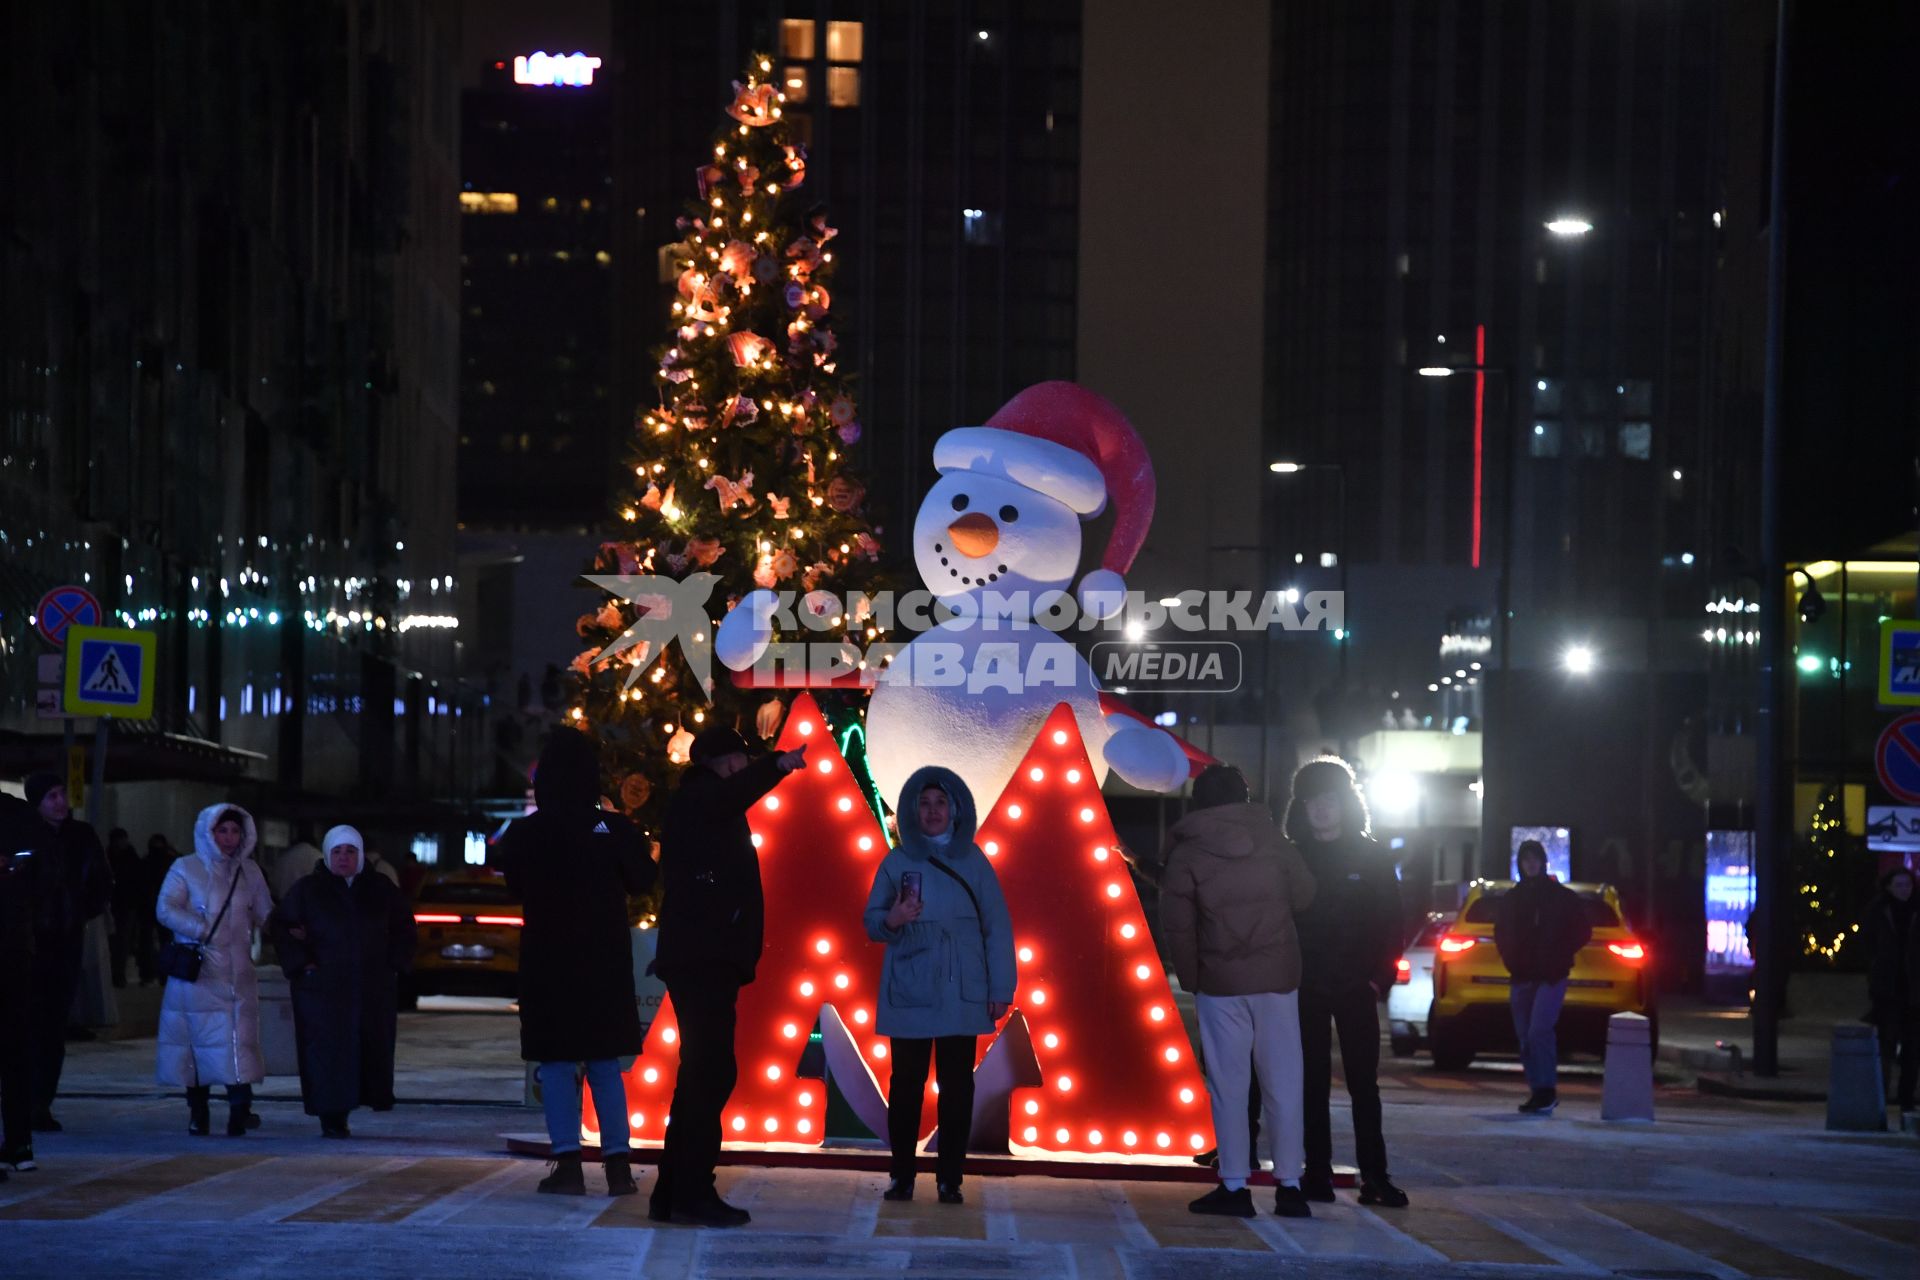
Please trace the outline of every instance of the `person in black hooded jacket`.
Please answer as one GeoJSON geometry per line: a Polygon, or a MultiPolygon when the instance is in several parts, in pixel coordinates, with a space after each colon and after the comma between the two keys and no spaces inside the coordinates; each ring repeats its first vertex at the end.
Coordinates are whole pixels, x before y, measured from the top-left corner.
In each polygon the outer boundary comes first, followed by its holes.
{"type": "Polygon", "coordinates": [[[1591,937],[1592,927],[1579,896],[1547,874],[1547,852],[1538,840],[1523,841],[1515,857],[1520,879],[1499,901],[1494,940],[1510,977],[1510,1002],[1519,1048],[1531,1096],[1518,1109],[1524,1114],[1551,1114],[1557,1104],[1557,1056],[1556,1027],[1574,960],[1591,937]]]}
{"type": "Polygon", "coordinates": [[[36,925],[41,870],[50,839],[45,825],[28,805],[10,796],[0,795],[0,1133],[0,1181],[4,1181],[10,1168],[33,1169],[31,1116],[34,1108],[36,925]]]}
{"type": "Polygon", "coordinates": [[[745,740],[732,728],[715,725],[695,737],[686,769],[666,813],[661,855],[664,889],[654,972],[666,983],[678,1026],[680,1055],[661,1170],[649,1203],[652,1220],[728,1228],[748,1223],[750,1214],[723,1201],[715,1191],[714,1172],[721,1146],[721,1115],[737,1079],[734,1045],[736,1005],[740,988],[754,979],[763,944],[764,895],[746,811],[789,773],[805,766],[804,749],[749,760],[745,740]]]}
{"type": "Polygon", "coordinates": [[[1406,1207],[1409,1197],[1389,1180],[1377,1076],[1380,1048],[1378,1002],[1391,985],[1404,937],[1397,874],[1392,860],[1371,837],[1369,815],[1350,766],[1336,757],[1322,756],[1297,770],[1283,828],[1306,862],[1316,888],[1310,906],[1295,914],[1303,966],[1299,998],[1305,1105],[1305,1170],[1300,1184],[1306,1199],[1333,1203],[1330,1101],[1332,1040],[1329,1023],[1337,1030],[1346,1088],[1350,1096],[1362,1205],[1406,1207]]]}
{"type": "Polygon", "coordinates": [[[1890,1086],[1898,1064],[1898,1104],[1903,1114],[1914,1111],[1920,1078],[1920,906],[1914,898],[1915,876],[1908,867],[1896,866],[1883,877],[1880,893],[1869,903],[1865,915],[1865,936],[1869,953],[1869,987],[1872,1021],[1877,1025],[1884,1072],[1890,1086]]]}
{"type": "Polygon", "coordinates": [[[640,1055],[644,1038],[636,1004],[627,898],[649,892],[657,872],[638,831],[624,816],[600,808],[600,764],[594,742],[576,730],[555,728],[542,750],[534,781],[536,812],[514,821],[499,843],[507,882],[522,903],[523,923],[519,969],[522,1058],[537,1063],[555,1167],[537,1188],[543,1193],[582,1195],[579,1064],[583,1064],[601,1126],[602,1162],[610,1195],[633,1194],[629,1128],[618,1059],[640,1055]]]}

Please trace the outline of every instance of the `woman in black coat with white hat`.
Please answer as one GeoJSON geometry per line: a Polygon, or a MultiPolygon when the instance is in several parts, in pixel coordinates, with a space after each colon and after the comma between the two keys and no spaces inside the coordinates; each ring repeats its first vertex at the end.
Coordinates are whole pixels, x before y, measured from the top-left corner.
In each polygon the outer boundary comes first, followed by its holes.
{"type": "Polygon", "coordinates": [[[411,968],[415,944],[415,926],[407,902],[391,881],[367,870],[364,842],[356,828],[342,825],[329,830],[323,840],[324,859],[292,887],[271,918],[277,949],[292,990],[303,1099],[307,1113],[319,1117],[324,1137],[349,1138],[348,1113],[362,1104],[380,1112],[393,1108],[398,979],[411,968]]]}

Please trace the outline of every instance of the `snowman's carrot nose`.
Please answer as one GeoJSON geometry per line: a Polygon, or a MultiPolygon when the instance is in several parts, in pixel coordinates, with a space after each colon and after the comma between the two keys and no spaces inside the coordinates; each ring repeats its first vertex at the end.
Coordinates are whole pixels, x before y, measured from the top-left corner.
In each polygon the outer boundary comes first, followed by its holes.
{"type": "Polygon", "coordinates": [[[983,557],[993,552],[999,541],[999,532],[997,526],[991,518],[983,513],[973,512],[961,517],[949,526],[948,532],[953,545],[961,554],[975,558],[983,557]]]}

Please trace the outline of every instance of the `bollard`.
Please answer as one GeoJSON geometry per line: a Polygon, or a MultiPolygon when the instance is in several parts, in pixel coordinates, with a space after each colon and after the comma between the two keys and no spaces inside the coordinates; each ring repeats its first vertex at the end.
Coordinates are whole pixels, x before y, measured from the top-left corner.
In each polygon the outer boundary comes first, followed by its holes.
{"type": "Polygon", "coordinates": [[[1883,1075],[1876,1029],[1867,1025],[1840,1025],[1832,1030],[1826,1129],[1848,1131],[1884,1131],[1887,1125],[1883,1075]]]}
{"type": "Polygon", "coordinates": [[[1612,1121],[1652,1121],[1654,1117],[1652,1078],[1651,1024],[1644,1015],[1618,1012],[1608,1019],[1601,1119],[1612,1121]]]}
{"type": "Polygon", "coordinates": [[[289,981],[278,967],[257,967],[260,1043],[265,1073],[270,1076],[298,1075],[299,1070],[297,1042],[289,981]]]}

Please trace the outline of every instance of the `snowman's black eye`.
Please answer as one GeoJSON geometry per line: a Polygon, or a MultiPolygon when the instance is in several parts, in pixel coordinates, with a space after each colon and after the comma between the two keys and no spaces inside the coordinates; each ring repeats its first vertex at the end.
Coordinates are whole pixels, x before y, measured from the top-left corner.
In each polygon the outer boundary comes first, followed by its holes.
{"type": "Polygon", "coordinates": [[[968,507],[970,500],[968,496],[964,494],[956,494],[952,500],[952,508],[957,511],[963,511],[968,507]]]}
{"type": "Polygon", "coordinates": [[[1007,523],[1011,523],[1017,521],[1019,514],[1017,508],[1011,505],[1006,505],[1001,508],[999,513],[1002,520],[1007,523]]]}

